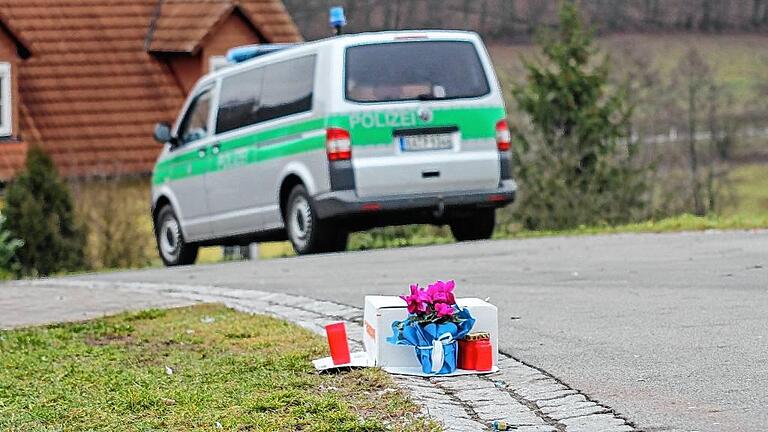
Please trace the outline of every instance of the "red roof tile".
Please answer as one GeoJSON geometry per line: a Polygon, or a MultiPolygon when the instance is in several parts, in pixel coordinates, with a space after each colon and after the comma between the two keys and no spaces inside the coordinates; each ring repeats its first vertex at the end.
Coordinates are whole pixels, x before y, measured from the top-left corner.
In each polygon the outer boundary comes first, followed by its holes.
{"type": "MultiPolygon", "coordinates": [[[[160,148],[151,138],[154,122],[174,119],[184,99],[183,92],[167,65],[146,51],[145,42],[159,0],[0,0],[0,14],[33,55],[21,63],[18,72],[22,117],[22,139],[31,144],[39,142],[51,155],[64,175],[114,174],[150,172],[160,148]]],[[[234,0],[164,0],[151,42],[152,49],[192,52],[222,17],[233,10],[234,0]]],[[[280,0],[251,0],[238,3],[258,32],[273,42],[296,41],[301,38],[280,0]]],[[[0,178],[7,178],[10,163],[18,163],[8,143],[0,143],[0,178]]]]}

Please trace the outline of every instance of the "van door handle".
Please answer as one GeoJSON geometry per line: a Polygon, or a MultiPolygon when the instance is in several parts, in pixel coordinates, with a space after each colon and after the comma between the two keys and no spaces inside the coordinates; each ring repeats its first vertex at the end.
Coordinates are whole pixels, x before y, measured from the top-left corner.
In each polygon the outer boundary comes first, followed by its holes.
{"type": "Polygon", "coordinates": [[[207,153],[205,148],[202,148],[198,150],[198,154],[199,158],[203,158],[205,157],[207,153]]]}
{"type": "Polygon", "coordinates": [[[211,149],[211,153],[214,155],[217,155],[220,151],[220,144],[216,143],[218,144],[213,145],[211,149]]]}

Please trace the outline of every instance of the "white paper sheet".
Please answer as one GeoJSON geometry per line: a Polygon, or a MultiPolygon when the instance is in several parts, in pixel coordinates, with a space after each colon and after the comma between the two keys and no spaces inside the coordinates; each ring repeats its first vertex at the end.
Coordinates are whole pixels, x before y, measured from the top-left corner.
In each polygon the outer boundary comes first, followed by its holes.
{"type": "Polygon", "coordinates": [[[338,369],[352,367],[368,367],[372,366],[366,352],[355,352],[350,354],[350,363],[339,365],[334,365],[331,357],[327,357],[314,360],[312,362],[316,370],[321,371],[330,371],[334,369],[338,369]]]}

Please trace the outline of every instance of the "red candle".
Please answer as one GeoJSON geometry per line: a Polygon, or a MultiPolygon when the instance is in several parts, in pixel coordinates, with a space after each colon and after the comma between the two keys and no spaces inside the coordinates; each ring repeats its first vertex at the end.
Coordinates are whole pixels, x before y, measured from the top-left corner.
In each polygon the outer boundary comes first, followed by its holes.
{"type": "Polygon", "coordinates": [[[350,356],[350,352],[346,334],[345,326],[344,322],[330,324],[325,326],[332,360],[334,365],[346,364],[351,362],[350,356]]]}
{"type": "Polygon", "coordinates": [[[476,362],[475,360],[475,370],[480,371],[488,371],[492,370],[493,366],[493,352],[491,343],[489,339],[483,339],[475,341],[476,362]]]}

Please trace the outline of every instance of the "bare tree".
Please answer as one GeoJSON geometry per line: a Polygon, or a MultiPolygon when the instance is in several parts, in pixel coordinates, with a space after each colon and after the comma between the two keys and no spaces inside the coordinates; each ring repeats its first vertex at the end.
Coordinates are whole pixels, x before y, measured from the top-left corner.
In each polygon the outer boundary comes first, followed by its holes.
{"type": "Polygon", "coordinates": [[[704,215],[718,209],[720,195],[724,192],[727,175],[727,169],[722,157],[721,145],[733,139],[732,127],[724,126],[723,108],[725,99],[724,88],[716,83],[710,67],[696,49],[690,49],[680,61],[676,70],[677,80],[672,84],[681,91],[683,103],[682,110],[686,120],[686,137],[688,168],[690,179],[690,191],[694,215],[704,215]]]}

